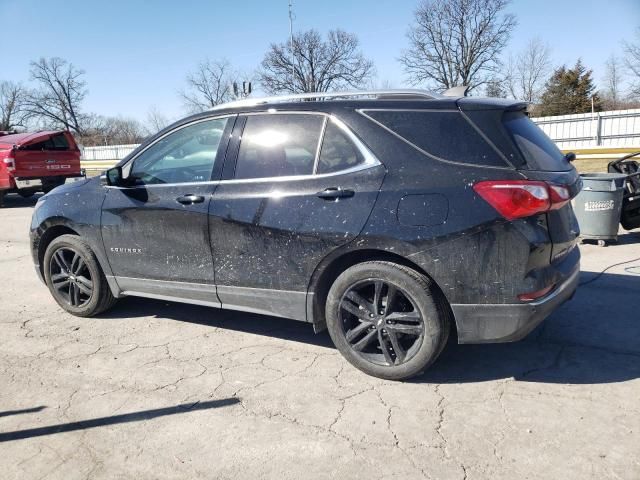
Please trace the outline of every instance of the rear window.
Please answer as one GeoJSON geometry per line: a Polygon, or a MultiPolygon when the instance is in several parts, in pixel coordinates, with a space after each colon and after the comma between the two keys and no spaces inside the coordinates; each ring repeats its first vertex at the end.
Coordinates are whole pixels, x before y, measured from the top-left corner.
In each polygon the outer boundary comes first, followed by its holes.
{"type": "Polygon", "coordinates": [[[44,141],[31,144],[23,147],[24,150],[33,151],[62,151],[69,150],[69,144],[66,138],[63,134],[55,135],[44,141]]]}
{"type": "Polygon", "coordinates": [[[51,138],[53,145],[53,149],[58,150],[65,150],[69,149],[69,144],[65,136],[63,135],[56,135],[51,138]]]}
{"type": "Polygon", "coordinates": [[[433,111],[386,111],[365,111],[366,115],[372,118],[392,131],[414,146],[431,155],[451,162],[482,165],[507,166],[497,153],[459,112],[433,111]]]}
{"type": "Polygon", "coordinates": [[[552,140],[534,123],[522,112],[507,112],[503,118],[503,122],[507,130],[510,134],[528,164],[529,168],[534,169],[552,171],[566,171],[572,168],[571,164],[565,160],[564,156],[560,150],[552,140]]]}

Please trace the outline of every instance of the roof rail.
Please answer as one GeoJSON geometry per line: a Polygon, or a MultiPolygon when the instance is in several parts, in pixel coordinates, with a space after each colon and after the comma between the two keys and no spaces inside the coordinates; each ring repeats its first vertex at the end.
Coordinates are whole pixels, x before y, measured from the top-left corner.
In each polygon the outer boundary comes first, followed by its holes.
{"type": "Polygon", "coordinates": [[[405,100],[410,99],[433,99],[444,98],[442,95],[429,91],[417,89],[388,89],[386,90],[350,91],[336,92],[315,92],[266,97],[247,98],[216,105],[210,110],[217,110],[229,108],[247,107],[265,104],[279,103],[304,100],[311,101],[318,101],[326,99],[351,98],[358,97],[371,97],[388,100],[401,99],[405,100]]]}

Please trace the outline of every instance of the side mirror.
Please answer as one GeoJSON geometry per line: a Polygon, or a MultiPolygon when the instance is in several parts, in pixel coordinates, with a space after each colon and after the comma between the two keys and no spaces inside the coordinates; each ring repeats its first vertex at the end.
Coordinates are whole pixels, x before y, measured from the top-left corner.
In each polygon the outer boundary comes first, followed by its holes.
{"type": "Polygon", "coordinates": [[[123,184],[122,168],[118,166],[119,167],[114,167],[107,170],[101,177],[102,185],[107,186],[119,186],[123,184]]]}
{"type": "Polygon", "coordinates": [[[565,160],[570,163],[572,163],[576,158],[576,154],[573,152],[568,152],[565,156],[565,160]]]}

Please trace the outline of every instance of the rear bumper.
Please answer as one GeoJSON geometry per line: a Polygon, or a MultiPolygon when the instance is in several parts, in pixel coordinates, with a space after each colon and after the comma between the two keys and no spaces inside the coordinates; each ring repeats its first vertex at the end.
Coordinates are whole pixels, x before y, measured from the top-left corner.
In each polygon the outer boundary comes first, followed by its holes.
{"type": "Polygon", "coordinates": [[[13,181],[9,188],[18,190],[22,189],[29,190],[42,188],[43,184],[49,180],[63,179],[71,182],[84,180],[86,177],[85,169],[81,169],[80,173],[39,177],[17,177],[13,178],[13,181]]]}
{"type": "Polygon", "coordinates": [[[16,189],[27,189],[42,188],[42,178],[30,178],[24,179],[20,178],[16,178],[14,182],[16,189]]]}
{"type": "Polygon", "coordinates": [[[496,343],[518,341],[527,335],[558,307],[572,297],[578,285],[579,279],[579,265],[568,278],[552,292],[540,300],[524,304],[451,304],[457,327],[459,343],[496,343]]]}

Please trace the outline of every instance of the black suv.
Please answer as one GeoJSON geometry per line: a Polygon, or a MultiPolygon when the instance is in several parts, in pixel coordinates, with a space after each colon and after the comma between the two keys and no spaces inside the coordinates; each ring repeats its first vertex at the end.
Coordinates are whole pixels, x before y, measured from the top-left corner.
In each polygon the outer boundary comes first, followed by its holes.
{"type": "Polygon", "coordinates": [[[386,379],[403,379],[421,372],[437,358],[453,328],[459,343],[515,341],[523,337],[575,292],[579,271],[578,228],[570,203],[581,187],[577,172],[547,136],[526,115],[526,104],[504,100],[444,96],[421,91],[379,91],[335,94],[310,94],[236,101],[180,121],[153,136],[103,176],[60,187],[37,201],[31,228],[32,255],[37,270],[62,308],[77,316],[94,316],[113,306],[117,298],[130,295],[191,303],[284,317],[311,323],[317,332],[327,328],[338,350],[358,369],[386,379]]]}

